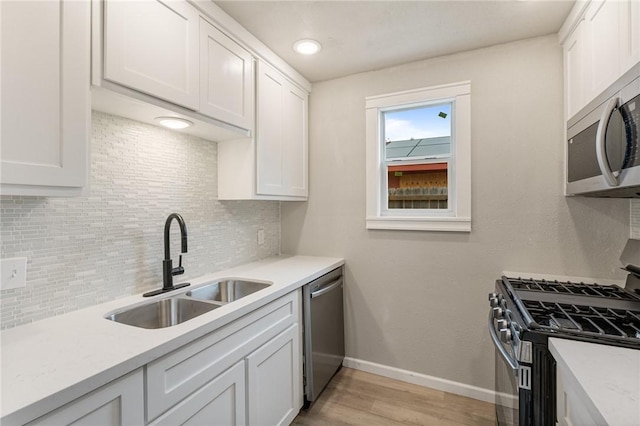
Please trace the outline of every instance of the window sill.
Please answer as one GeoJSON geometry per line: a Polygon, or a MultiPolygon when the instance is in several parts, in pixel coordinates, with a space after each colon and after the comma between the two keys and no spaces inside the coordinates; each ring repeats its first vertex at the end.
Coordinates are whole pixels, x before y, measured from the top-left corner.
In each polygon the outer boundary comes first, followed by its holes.
{"type": "Polygon", "coordinates": [[[407,217],[399,217],[366,217],[366,228],[374,230],[398,230],[421,231],[458,232],[471,232],[471,218],[429,218],[407,217]]]}

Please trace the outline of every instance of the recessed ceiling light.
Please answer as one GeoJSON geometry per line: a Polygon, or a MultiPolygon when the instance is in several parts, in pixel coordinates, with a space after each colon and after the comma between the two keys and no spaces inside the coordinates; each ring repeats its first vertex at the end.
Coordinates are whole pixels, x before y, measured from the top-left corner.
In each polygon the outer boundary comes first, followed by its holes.
{"type": "Polygon", "coordinates": [[[194,123],[188,120],[176,117],[156,117],[155,120],[159,122],[159,124],[165,127],[172,129],[183,129],[192,126],[194,123]]]}
{"type": "Polygon", "coordinates": [[[320,51],[322,47],[321,47],[320,43],[314,40],[310,39],[305,39],[297,41],[292,48],[297,52],[304,55],[312,55],[320,51]]]}

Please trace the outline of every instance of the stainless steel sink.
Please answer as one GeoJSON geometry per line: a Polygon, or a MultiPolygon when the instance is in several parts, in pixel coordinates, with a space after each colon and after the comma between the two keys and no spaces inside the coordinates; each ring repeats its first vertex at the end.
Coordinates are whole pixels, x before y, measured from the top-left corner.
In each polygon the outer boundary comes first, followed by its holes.
{"type": "Polygon", "coordinates": [[[262,282],[229,279],[220,281],[186,292],[185,295],[194,299],[204,300],[222,303],[229,303],[268,287],[271,284],[262,282]]]}
{"type": "Polygon", "coordinates": [[[219,307],[219,305],[204,302],[192,299],[188,299],[179,297],[173,297],[155,301],[150,303],[120,310],[108,315],[106,319],[125,324],[148,329],[155,329],[168,327],[182,323],[212,310],[219,307]]]}

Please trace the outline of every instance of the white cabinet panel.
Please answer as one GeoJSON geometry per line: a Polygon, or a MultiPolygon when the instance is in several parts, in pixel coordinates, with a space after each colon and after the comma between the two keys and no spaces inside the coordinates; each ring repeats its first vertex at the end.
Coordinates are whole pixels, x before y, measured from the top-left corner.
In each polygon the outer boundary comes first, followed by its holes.
{"type": "Polygon", "coordinates": [[[299,333],[298,324],[294,325],[250,355],[247,359],[248,393],[249,407],[249,424],[256,425],[287,425],[291,423],[298,413],[302,404],[299,339],[299,333]]]}
{"type": "Polygon", "coordinates": [[[1,141],[2,169],[1,173],[2,193],[6,195],[80,195],[88,183],[91,108],[89,87],[90,55],[90,6],[89,2],[65,1],[49,1],[33,2],[5,1],[0,3],[1,13],[2,63],[1,98],[2,106],[1,141]]]}
{"type": "Polygon", "coordinates": [[[56,410],[29,423],[28,426],[67,425],[87,426],[104,425],[127,425],[136,426],[144,424],[143,374],[141,369],[139,369],[56,410]]]}
{"type": "Polygon", "coordinates": [[[307,147],[307,121],[308,99],[307,94],[295,86],[276,70],[263,62],[258,63],[258,85],[256,141],[257,193],[263,195],[279,195],[305,197],[308,193],[307,179],[308,173],[307,147]]]}
{"type": "Polygon", "coordinates": [[[104,78],[111,81],[193,110],[199,109],[199,13],[185,1],[163,1],[159,0],[127,1],[108,0],[104,5],[104,78]]]}
{"type": "Polygon", "coordinates": [[[306,93],[292,85],[288,85],[284,100],[283,116],[284,120],[283,133],[283,179],[286,195],[297,196],[307,196],[308,192],[308,188],[307,184],[308,174],[307,167],[308,163],[307,152],[308,145],[307,140],[307,106],[308,98],[306,93]]]}
{"type": "Polygon", "coordinates": [[[620,2],[620,20],[621,24],[620,28],[621,38],[621,73],[623,73],[636,64],[640,62],[640,1],[636,0],[620,2]]]}
{"type": "Polygon", "coordinates": [[[258,193],[268,195],[282,195],[284,191],[283,166],[283,124],[285,84],[284,78],[274,70],[259,62],[258,87],[258,123],[256,135],[257,141],[257,171],[258,193]]]}
{"type": "Polygon", "coordinates": [[[591,3],[586,13],[586,21],[588,40],[587,54],[586,56],[589,73],[587,77],[587,102],[594,98],[618,78],[620,66],[620,25],[619,18],[620,2],[616,0],[598,0],[591,3]]]}
{"type": "Polygon", "coordinates": [[[584,52],[585,48],[584,25],[584,21],[581,21],[574,31],[564,43],[565,82],[567,105],[566,105],[568,117],[574,116],[585,103],[585,89],[586,85],[585,80],[585,61],[584,52]]]}
{"type": "Polygon", "coordinates": [[[254,118],[254,85],[253,58],[250,53],[203,19],[200,20],[200,112],[207,115],[245,129],[253,130],[254,118]]]}
{"type": "Polygon", "coordinates": [[[240,426],[246,424],[246,413],[245,370],[244,361],[241,361],[211,381],[181,402],[175,407],[151,424],[172,426],[177,425],[189,425],[228,426],[235,425],[240,426]]]}

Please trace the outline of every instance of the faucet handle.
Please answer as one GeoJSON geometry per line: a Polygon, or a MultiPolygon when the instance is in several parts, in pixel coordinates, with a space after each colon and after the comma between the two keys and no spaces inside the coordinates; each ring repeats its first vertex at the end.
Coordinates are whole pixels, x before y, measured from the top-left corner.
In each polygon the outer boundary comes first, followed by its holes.
{"type": "Polygon", "coordinates": [[[175,276],[176,275],[184,274],[185,271],[183,267],[182,266],[182,256],[180,253],[179,258],[179,263],[178,267],[172,269],[171,274],[175,276]]]}

